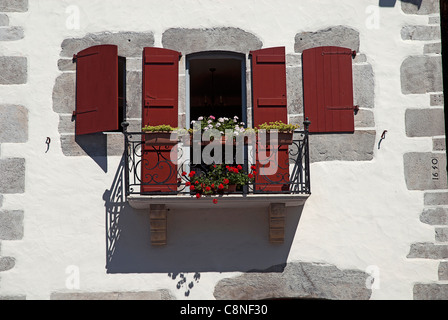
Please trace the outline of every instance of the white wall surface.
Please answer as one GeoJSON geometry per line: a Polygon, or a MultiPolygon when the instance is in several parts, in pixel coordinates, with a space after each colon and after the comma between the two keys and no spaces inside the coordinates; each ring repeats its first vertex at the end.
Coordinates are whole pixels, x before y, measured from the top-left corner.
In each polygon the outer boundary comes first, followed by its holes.
{"type": "MultiPolygon", "coordinates": [[[[28,81],[26,85],[0,87],[0,94],[6,102],[27,106],[29,110],[29,140],[25,144],[2,144],[1,157],[26,157],[26,193],[5,196],[3,207],[25,210],[24,237],[22,241],[3,241],[2,255],[16,257],[16,267],[1,276],[0,294],[26,294],[28,299],[48,299],[53,291],[66,291],[67,267],[76,265],[80,272],[80,290],[85,292],[170,290],[179,299],[213,299],[213,288],[220,279],[240,274],[241,269],[256,267],[262,269],[283,261],[323,262],[335,265],[339,268],[365,270],[371,265],[377,266],[380,273],[380,288],[373,291],[371,299],[412,299],[413,283],[436,280],[437,266],[432,260],[406,259],[411,243],[433,241],[434,230],[418,220],[423,208],[423,192],[407,190],[403,170],[403,154],[411,151],[428,152],[432,150],[432,138],[406,138],[404,115],[406,107],[430,105],[427,95],[402,95],[400,84],[400,64],[407,56],[422,53],[423,43],[401,41],[400,32],[404,25],[427,24],[427,17],[402,14],[399,2],[394,8],[377,8],[378,0],[361,1],[355,0],[289,1],[243,0],[194,1],[182,0],[147,1],[139,0],[30,0],[29,12],[10,15],[10,25],[23,25],[25,32],[25,39],[0,46],[0,55],[25,55],[28,59],[28,81]],[[262,40],[264,47],[285,46],[287,53],[294,53],[294,34],[305,31],[314,31],[336,25],[346,25],[360,32],[360,52],[366,55],[375,75],[375,129],[379,138],[384,129],[389,131],[379,150],[375,147],[373,161],[358,162],[338,161],[315,163],[311,166],[311,196],[306,203],[296,230],[288,230],[292,247],[270,245],[267,240],[265,212],[226,212],[225,208],[214,212],[194,211],[169,213],[168,246],[159,249],[149,245],[149,220],[146,212],[128,210],[122,216],[133,231],[123,232],[123,242],[133,244],[135,252],[119,252],[143,269],[139,272],[106,274],[106,212],[103,194],[112,184],[121,157],[107,157],[107,174],[89,157],[67,157],[62,154],[58,129],[58,114],[52,110],[52,92],[55,80],[60,73],[57,66],[62,41],[67,38],[83,37],[87,33],[109,31],[154,31],[157,46],[161,46],[162,31],[173,27],[192,28],[237,27],[254,34],[262,40]],[[201,275],[187,298],[184,288],[176,289],[178,278],[172,279],[164,268],[164,262],[178,271],[184,271],[188,280],[192,280],[197,270],[201,275]],[[69,30],[66,24],[69,14],[65,11],[70,5],[80,9],[79,30],[69,30]],[[369,7],[378,9],[379,27],[374,29],[368,20],[373,18],[369,7]],[[50,149],[46,154],[46,137],[51,137],[50,149]],[[254,259],[238,260],[248,255],[254,259]]],[[[297,220],[299,209],[289,209],[287,223],[297,220]]]]}

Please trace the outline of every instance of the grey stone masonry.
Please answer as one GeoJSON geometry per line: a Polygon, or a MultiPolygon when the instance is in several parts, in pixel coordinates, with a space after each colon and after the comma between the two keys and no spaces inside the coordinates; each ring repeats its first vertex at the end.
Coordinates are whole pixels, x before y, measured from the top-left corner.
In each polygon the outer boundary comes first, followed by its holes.
{"type": "Polygon", "coordinates": [[[75,73],[63,73],[57,77],[55,83],[52,96],[53,102],[53,109],[55,112],[62,113],[71,114],[75,109],[75,101],[76,81],[76,77],[75,73]]]}
{"type": "Polygon", "coordinates": [[[409,190],[423,190],[446,189],[448,188],[447,182],[446,161],[446,157],[445,153],[433,153],[429,152],[425,153],[414,152],[404,154],[404,170],[406,185],[409,190]]]}
{"type": "Polygon", "coordinates": [[[438,272],[439,280],[443,281],[444,280],[448,280],[448,261],[442,261],[441,263],[440,261],[438,272]]]}
{"type": "Polygon", "coordinates": [[[271,270],[267,270],[259,272],[250,272],[234,278],[226,278],[218,282],[214,291],[214,295],[217,300],[235,300],[285,298],[304,298],[321,299],[344,300],[369,300],[371,295],[371,290],[366,287],[366,281],[369,275],[361,271],[355,270],[341,270],[332,265],[328,265],[313,263],[297,262],[293,262],[283,266],[274,266],[271,270]]]}
{"type": "Polygon", "coordinates": [[[404,26],[401,31],[401,38],[404,40],[415,40],[424,41],[433,40],[437,40],[441,39],[441,30],[439,26],[427,25],[413,25],[411,26],[404,26]]]}
{"type": "Polygon", "coordinates": [[[441,50],[442,50],[440,41],[436,43],[425,44],[424,47],[424,54],[441,54],[441,50]]]}
{"type": "Polygon", "coordinates": [[[437,227],[439,228],[435,228],[435,240],[438,242],[448,242],[448,227],[437,227]]]}
{"type": "Polygon", "coordinates": [[[24,12],[28,10],[28,0],[0,0],[0,12],[24,12]]]}
{"type": "Polygon", "coordinates": [[[27,82],[27,58],[23,57],[13,56],[0,56],[0,70],[2,70],[0,76],[0,84],[6,85],[13,84],[23,84],[27,82]]]}
{"type": "Polygon", "coordinates": [[[353,64],[353,79],[354,101],[354,105],[357,105],[361,108],[374,108],[374,101],[375,93],[374,91],[375,87],[374,74],[373,69],[371,65],[367,63],[360,64],[353,64]]]}
{"type": "Polygon", "coordinates": [[[10,26],[12,27],[0,27],[0,41],[12,41],[19,40],[24,38],[24,32],[22,27],[14,26],[10,26]]]}
{"type": "Polygon", "coordinates": [[[303,32],[295,34],[295,42],[294,49],[296,53],[302,53],[306,49],[321,46],[336,46],[349,48],[358,52],[360,44],[359,32],[351,28],[344,26],[336,26],[316,31],[317,32],[303,32]]]}
{"type": "Polygon", "coordinates": [[[404,60],[401,66],[401,83],[402,93],[407,94],[421,94],[429,92],[443,92],[442,77],[442,65],[440,56],[431,56],[427,55],[425,56],[410,56],[404,60]]]}
{"type": "Polygon", "coordinates": [[[415,243],[411,245],[411,249],[407,256],[409,258],[414,258],[437,259],[448,259],[448,244],[436,244],[428,242],[421,243],[415,243]]]}
{"type": "Polygon", "coordinates": [[[431,94],[430,97],[430,105],[433,106],[443,106],[444,104],[444,97],[442,93],[438,93],[440,94],[431,94]]]}
{"type": "Polygon", "coordinates": [[[448,284],[442,284],[433,283],[429,284],[415,284],[413,291],[414,296],[414,300],[448,300],[448,284]]]}
{"type": "Polygon", "coordinates": [[[82,38],[65,39],[62,43],[61,48],[61,57],[72,58],[73,54],[76,54],[80,51],[92,46],[104,44],[118,45],[118,55],[125,57],[141,57],[142,53],[144,47],[152,47],[154,44],[154,34],[151,32],[118,32],[114,33],[110,32],[103,32],[101,33],[91,33],[82,38]]]}
{"type": "Polygon", "coordinates": [[[426,192],[424,195],[424,204],[428,206],[448,205],[448,192],[426,192]]]}
{"type": "Polygon", "coordinates": [[[436,151],[441,151],[446,150],[446,139],[444,138],[433,138],[433,150],[436,151]]]}
{"type": "Polygon", "coordinates": [[[443,108],[432,108],[428,109],[407,109],[405,114],[406,134],[409,137],[420,137],[441,136],[445,135],[444,110],[443,108]]]}
{"type": "Polygon", "coordinates": [[[12,269],[15,265],[15,259],[11,257],[0,257],[0,272],[5,271],[12,269]]]}
{"type": "Polygon", "coordinates": [[[9,24],[9,17],[5,14],[1,14],[0,12],[0,26],[8,26],[9,24]]]}
{"type": "Polygon", "coordinates": [[[422,0],[418,1],[414,0],[416,1],[401,1],[401,8],[404,13],[408,14],[412,14],[425,15],[439,12],[439,0],[422,0]]]}
{"type": "Polygon", "coordinates": [[[424,223],[431,225],[448,225],[448,208],[444,207],[437,207],[433,208],[425,208],[421,215],[420,216],[420,220],[424,223]]]}
{"type": "Polygon", "coordinates": [[[238,28],[226,27],[221,28],[199,29],[172,28],[165,31],[162,36],[162,43],[163,47],[181,52],[184,55],[195,52],[213,50],[224,50],[245,53],[249,53],[249,51],[263,48],[262,47],[262,41],[255,35],[238,28]]]}
{"type": "Polygon", "coordinates": [[[19,240],[23,238],[23,233],[24,229],[23,222],[24,212],[20,210],[0,210],[0,240],[19,240]]]}
{"type": "Polygon", "coordinates": [[[339,134],[335,135],[317,134],[310,135],[309,139],[310,153],[310,161],[314,162],[338,160],[353,161],[365,161],[372,160],[376,136],[376,131],[370,130],[358,130],[351,134],[339,134]]]}
{"type": "Polygon", "coordinates": [[[28,141],[28,112],[26,108],[22,106],[16,105],[0,105],[0,143],[6,142],[9,143],[22,143],[28,141]]]}
{"type": "Polygon", "coordinates": [[[23,193],[25,190],[25,159],[17,158],[8,158],[6,159],[0,159],[0,193],[6,194],[19,193],[23,193]]]}

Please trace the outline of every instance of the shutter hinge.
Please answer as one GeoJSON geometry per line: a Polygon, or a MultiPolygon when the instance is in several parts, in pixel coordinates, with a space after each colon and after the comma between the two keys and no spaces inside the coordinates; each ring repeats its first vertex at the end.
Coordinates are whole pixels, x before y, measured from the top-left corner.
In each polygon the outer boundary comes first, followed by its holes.
{"type": "Polygon", "coordinates": [[[355,115],[357,114],[359,110],[359,106],[357,105],[353,106],[327,106],[326,109],[331,110],[353,110],[355,115]]]}
{"type": "Polygon", "coordinates": [[[93,112],[95,112],[99,110],[96,108],[92,108],[94,109],[90,109],[78,112],[77,111],[73,111],[72,116],[72,117],[76,117],[77,115],[82,114],[93,112]]]}
{"type": "Polygon", "coordinates": [[[357,54],[356,50],[354,50],[350,52],[322,52],[322,55],[351,55],[353,59],[355,58],[357,54]]]}

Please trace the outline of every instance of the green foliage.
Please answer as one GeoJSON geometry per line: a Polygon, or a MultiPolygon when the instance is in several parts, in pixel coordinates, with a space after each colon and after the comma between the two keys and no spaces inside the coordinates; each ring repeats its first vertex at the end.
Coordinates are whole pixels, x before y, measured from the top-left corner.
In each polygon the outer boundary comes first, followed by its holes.
{"type": "Polygon", "coordinates": [[[161,124],[163,125],[154,125],[156,126],[147,125],[141,129],[143,130],[141,131],[148,132],[171,132],[177,130],[178,128],[173,127],[169,125],[161,124]]]}
{"type": "Polygon", "coordinates": [[[257,130],[264,130],[268,131],[273,130],[277,130],[280,132],[291,132],[300,127],[299,126],[299,125],[288,124],[284,123],[281,121],[277,121],[273,122],[266,122],[256,127],[257,130]]]}

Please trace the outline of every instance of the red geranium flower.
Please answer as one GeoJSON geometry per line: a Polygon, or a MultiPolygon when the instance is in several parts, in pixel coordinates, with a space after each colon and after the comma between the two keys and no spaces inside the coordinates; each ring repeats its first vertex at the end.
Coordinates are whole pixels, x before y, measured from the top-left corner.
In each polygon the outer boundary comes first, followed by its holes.
{"type": "Polygon", "coordinates": [[[193,185],[191,185],[190,188],[190,190],[195,190],[195,186],[193,185]]]}
{"type": "Polygon", "coordinates": [[[257,171],[253,170],[255,171],[251,172],[255,175],[257,174],[257,171]]]}
{"type": "Polygon", "coordinates": [[[186,186],[190,186],[191,184],[188,180],[185,184],[186,186]]]}
{"type": "Polygon", "coordinates": [[[211,188],[213,188],[214,190],[215,186],[214,183],[212,183],[211,188]]]}
{"type": "Polygon", "coordinates": [[[254,166],[253,164],[251,167],[252,170],[255,170],[256,168],[255,164],[254,166]]]}
{"type": "Polygon", "coordinates": [[[189,177],[193,177],[195,175],[195,171],[191,171],[189,174],[189,177]]]}
{"type": "Polygon", "coordinates": [[[243,169],[241,165],[238,165],[237,168],[238,170],[242,170],[243,169]]]}
{"type": "Polygon", "coordinates": [[[214,198],[216,199],[213,199],[213,203],[216,204],[218,203],[218,199],[214,198]]]}
{"type": "Polygon", "coordinates": [[[196,185],[200,184],[198,183],[200,182],[196,180],[194,183],[196,185]]]}
{"type": "Polygon", "coordinates": [[[206,191],[210,191],[211,189],[208,185],[206,188],[206,191]]]}
{"type": "Polygon", "coordinates": [[[196,199],[197,197],[199,199],[201,196],[200,192],[199,194],[198,192],[196,195],[196,199]]]}
{"type": "Polygon", "coordinates": [[[186,176],[187,174],[184,170],[182,173],[182,176],[186,176]]]}
{"type": "Polygon", "coordinates": [[[221,183],[218,187],[219,189],[223,189],[224,187],[225,186],[221,183]]]}
{"type": "Polygon", "coordinates": [[[223,181],[224,184],[229,184],[229,181],[226,177],[223,181]]]}
{"type": "Polygon", "coordinates": [[[252,179],[254,177],[253,174],[249,173],[248,176],[248,178],[252,179]]]}

